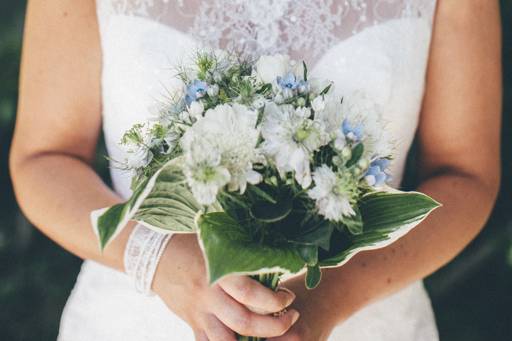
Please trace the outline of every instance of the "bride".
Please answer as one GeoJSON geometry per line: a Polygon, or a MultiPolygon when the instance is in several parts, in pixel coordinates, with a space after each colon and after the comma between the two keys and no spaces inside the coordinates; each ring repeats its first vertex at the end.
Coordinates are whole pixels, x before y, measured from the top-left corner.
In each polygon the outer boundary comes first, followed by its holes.
{"type": "Polygon", "coordinates": [[[269,340],[427,341],[438,340],[433,313],[421,279],[448,262],[464,248],[482,228],[492,208],[499,184],[499,147],[501,90],[499,5],[497,0],[303,0],[78,0],[32,0],[28,5],[22,61],[19,109],[10,162],[17,198],[27,217],[55,242],[85,260],[75,287],[63,312],[59,337],[60,341],[235,340],[235,333],[265,337],[269,340]],[[418,159],[419,189],[445,205],[412,232],[385,249],[360,253],[342,268],[326,270],[320,287],[308,292],[299,276],[282,283],[282,289],[274,292],[246,277],[230,277],[208,287],[201,253],[194,236],[178,235],[168,240],[133,223],[101,254],[89,220],[90,211],[118,203],[129,196],[129,175],[112,167],[113,190],[106,186],[92,168],[98,138],[102,129],[111,159],[122,159],[125,152],[117,145],[123,132],[135,122],[142,122],[151,116],[151,105],[177,85],[171,68],[199,46],[234,49],[253,56],[265,53],[285,53],[314,65],[310,73],[335,81],[339,95],[362,91],[379,106],[397,143],[393,165],[394,185],[399,187],[407,153],[415,135],[419,145],[418,159]],[[267,313],[278,312],[288,307],[287,312],[275,316],[267,313]],[[163,250],[160,258],[151,255],[163,250]]]}

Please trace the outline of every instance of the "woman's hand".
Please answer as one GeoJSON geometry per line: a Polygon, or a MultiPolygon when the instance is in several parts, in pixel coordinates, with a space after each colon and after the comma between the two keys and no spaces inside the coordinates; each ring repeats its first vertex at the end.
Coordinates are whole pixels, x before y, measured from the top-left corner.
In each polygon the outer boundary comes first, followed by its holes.
{"type": "Polygon", "coordinates": [[[170,309],[189,324],[194,331],[197,340],[222,341],[236,340],[235,334],[265,337],[273,337],[283,335],[299,319],[299,314],[296,309],[291,309],[286,313],[279,317],[257,314],[252,311],[260,311],[268,314],[280,311],[289,306],[294,300],[296,296],[289,290],[280,290],[275,292],[265,287],[256,281],[245,276],[231,276],[223,279],[213,286],[208,285],[203,257],[195,235],[187,235],[181,234],[173,237],[165,250],[157,271],[153,286],[154,291],[160,296],[170,309]]]}
{"type": "Polygon", "coordinates": [[[284,335],[277,337],[268,339],[268,341],[326,341],[336,325],[351,315],[352,311],[348,302],[344,302],[343,309],[338,308],[341,305],[332,304],[332,300],[329,296],[329,292],[322,288],[322,284],[317,288],[313,290],[306,289],[303,275],[285,281],[284,285],[295,293],[297,297],[292,306],[300,312],[301,316],[300,320],[289,329],[284,335]],[[337,307],[336,311],[332,308],[337,307]]]}

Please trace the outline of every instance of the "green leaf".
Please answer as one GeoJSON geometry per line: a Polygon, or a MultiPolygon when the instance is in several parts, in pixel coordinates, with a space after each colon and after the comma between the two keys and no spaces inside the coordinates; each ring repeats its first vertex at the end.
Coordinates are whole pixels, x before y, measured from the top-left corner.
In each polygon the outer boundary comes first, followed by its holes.
{"type": "Polygon", "coordinates": [[[353,207],[354,211],[355,211],[356,215],[352,216],[343,216],[342,221],[343,223],[346,227],[349,232],[354,235],[358,235],[363,233],[363,223],[362,216],[360,211],[357,207],[353,207]]]}
{"type": "Polygon", "coordinates": [[[323,220],[320,224],[315,225],[315,227],[296,237],[289,239],[290,242],[297,243],[314,245],[322,248],[328,251],[330,246],[330,242],[332,233],[334,229],[334,225],[328,221],[323,220]]]}
{"type": "Polygon", "coordinates": [[[271,272],[298,273],[304,266],[304,262],[293,246],[286,245],[276,246],[261,244],[252,240],[246,231],[233,219],[224,212],[215,212],[202,215],[198,220],[199,234],[199,241],[204,253],[209,276],[209,282],[212,283],[229,274],[241,274],[252,275],[271,272]]]}
{"type": "Polygon", "coordinates": [[[257,95],[258,94],[264,95],[272,89],[272,84],[268,83],[266,83],[257,90],[256,91],[257,95]]]}
{"type": "Polygon", "coordinates": [[[195,232],[195,219],[198,213],[202,211],[203,207],[197,203],[186,186],[184,177],[178,164],[179,160],[173,160],[166,164],[149,179],[140,184],[128,201],[122,204],[118,204],[111,207],[93,211],[91,215],[92,223],[100,242],[101,249],[105,248],[108,243],[118,235],[130,220],[135,220],[148,227],[166,233],[171,231],[178,232],[195,232]]]}
{"type": "Polygon", "coordinates": [[[331,83],[322,90],[319,95],[321,96],[327,94],[331,88],[332,87],[332,83],[331,83]]]}
{"type": "Polygon", "coordinates": [[[251,216],[255,219],[266,223],[270,223],[277,222],[284,219],[291,213],[293,204],[291,198],[284,198],[275,204],[264,201],[256,202],[250,209],[251,216]]]}
{"type": "Polygon", "coordinates": [[[395,191],[393,192],[378,192],[369,194],[363,197],[360,205],[360,209],[364,224],[364,229],[370,231],[375,230],[392,232],[407,224],[421,222],[427,215],[440,206],[440,204],[428,196],[418,192],[405,192],[395,191]]]}
{"type": "Polygon", "coordinates": [[[352,153],[351,159],[347,161],[346,166],[348,168],[356,164],[360,159],[363,154],[364,150],[364,146],[363,143],[359,143],[353,148],[352,153]]]}
{"type": "Polygon", "coordinates": [[[260,186],[253,185],[249,185],[247,188],[247,192],[255,196],[255,197],[259,197],[261,200],[266,201],[273,204],[277,204],[277,200],[270,194],[265,191],[264,189],[260,188],[260,186]]]}
{"type": "Polygon", "coordinates": [[[317,287],[321,280],[322,275],[321,272],[320,268],[317,264],[316,266],[308,266],[306,275],[305,282],[307,289],[313,289],[317,287]]]}
{"type": "Polygon", "coordinates": [[[100,246],[102,250],[105,247],[108,241],[116,234],[116,230],[120,221],[122,220],[126,213],[129,208],[129,206],[125,204],[118,204],[113,206],[98,218],[98,225],[102,227],[98,231],[98,235],[100,242],[100,246]]]}
{"type": "Polygon", "coordinates": [[[301,257],[307,265],[312,266],[316,265],[318,262],[318,247],[315,245],[299,245],[298,244],[297,249],[301,257]]]}
{"type": "MultiPolygon", "coordinates": [[[[394,190],[391,192],[379,192],[371,193],[363,197],[359,206],[363,222],[363,233],[349,236],[349,242],[343,247],[333,254],[331,254],[325,259],[320,259],[320,266],[339,266],[343,264],[360,251],[381,248],[385,247],[404,235],[420,223],[435,209],[441,205],[426,195],[416,192],[402,192],[394,190]]],[[[336,245],[331,245],[331,250],[336,249],[336,245]]]]}
{"type": "Polygon", "coordinates": [[[303,77],[304,81],[307,81],[308,79],[308,71],[307,66],[304,60],[303,63],[303,77]]]}

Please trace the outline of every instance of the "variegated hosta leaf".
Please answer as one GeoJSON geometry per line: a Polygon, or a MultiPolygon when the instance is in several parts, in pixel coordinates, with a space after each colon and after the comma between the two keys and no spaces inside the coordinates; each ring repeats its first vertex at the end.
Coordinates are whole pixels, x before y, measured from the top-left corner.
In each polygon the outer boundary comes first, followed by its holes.
{"type": "Polygon", "coordinates": [[[321,267],[332,267],[341,266],[357,253],[361,251],[382,248],[392,243],[409,232],[413,228],[423,221],[433,210],[440,206],[440,204],[428,196],[418,192],[402,192],[394,190],[391,192],[378,192],[369,194],[363,197],[359,205],[363,222],[363,231],[361,234],[350,236],[350,245],[343,250],[339,251],[336,255],[320,261],[321,267]]]}
{"type": "Polygon", "coordinates": [[[166,164],[149,179],[138,187],[127,202],[91,212],[91,218],[94,229],[99,238],[101,250],[105,248],[108,243],[119,234],[130,220],[135,220],[148,227],[162,232],[195,232],[195,218],[203,207],[197,203],[188,189],[178,163],[179,159],[175,159],[166,164]]]}
{"type": "Polygon", "coordinates": [[[252,275],[278,272],[286,274],[299,272],[306,263],[292,246],[273,247],[261,244],[257,241],[251,239],[249,234],[232,218],[224,212],[215,212],[202,215],[198,220],[199,234],[199,241],[204,253],[209,275],[209,282],[213,283],[224,276],[230,274],[241,274],[252,275]]]}

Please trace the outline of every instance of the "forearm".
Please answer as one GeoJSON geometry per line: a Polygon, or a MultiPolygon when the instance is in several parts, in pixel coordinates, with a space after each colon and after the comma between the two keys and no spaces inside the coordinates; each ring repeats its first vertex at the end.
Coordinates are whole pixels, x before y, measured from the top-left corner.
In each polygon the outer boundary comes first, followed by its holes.
{"type": "Polygon", "coordinates": [[[124,247],[132,227],[128,228],[101,253],[97,239],[92,229],[89,216],[92,210],[112,205],[122,201],[119,197],[107,187],[89,165],[76,157],[59,153],[43,153],[11,162],[11,171],[18,201],[27,218],[44,233],[67,250],[84,259],[92,259],[119,270],[123,270],[123,257],[124,247]]]}
{"type": "Polygon", "coordinates": [[[422,183],[418,190],[431,196],[444,205],[434,212],[430,217],[408,234],[391,245],[383,249],[360,253],[342,267],[323,271],[323,279],[319,288],[308,294],[323,302],[323,307],[329,313],[321,315],[333,317],[333,325],[342,321],[355,311],[376,300],[393,293],[409,284],[430,274],[452,259],[478,234],[488,217],[495,199],[496,189],[494,185],[487,184],[474,177],[454,172],[447,172],[428,179],[422,183]]]}

